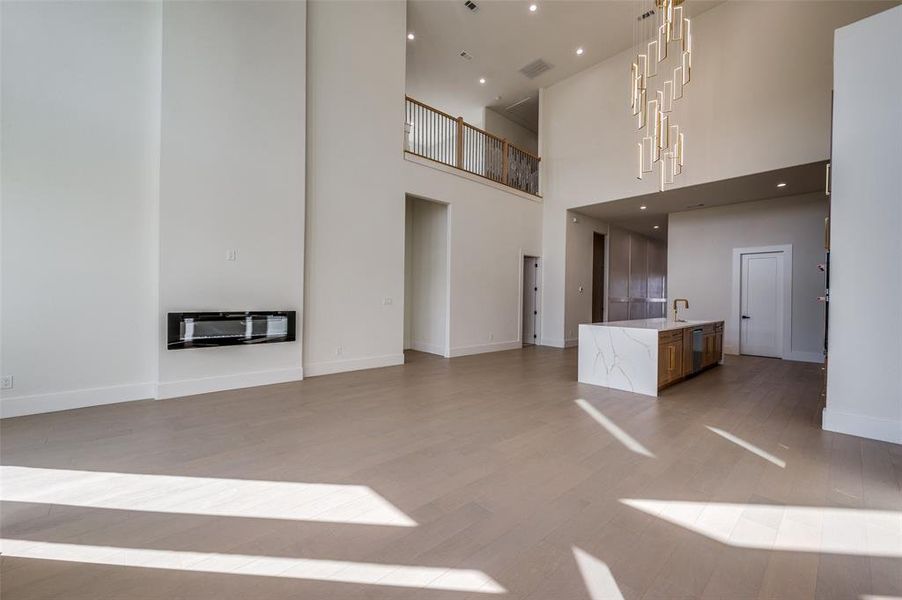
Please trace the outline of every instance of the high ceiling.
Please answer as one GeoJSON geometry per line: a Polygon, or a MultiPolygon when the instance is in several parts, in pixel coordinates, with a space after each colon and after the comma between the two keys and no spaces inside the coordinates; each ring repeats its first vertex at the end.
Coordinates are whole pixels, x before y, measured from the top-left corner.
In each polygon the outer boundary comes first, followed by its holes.
{"type": "Polygon", "coordinates": [[[666,239],[668,214],[672,213],[780,197],[800,195],[825,190],[825,162],[817,162],[698,185],[672,189],[625,199],[574,208],[575,212],[657,239],[666,239]],[[776,187],[780,183],[785,183],[785,187],[776,187]],[[639,208],[646,205],[645,211],[639,208]]]}
{"type": "MultiPolygon", "coordinates": [[[[474,0],[479,10],[473,11],[465,6],[465,0],[407,0],[408,31],[414,33],[415,39],[407,42],[407,92],[418,99],[452,114],[480,122],[482,109],[489,106],[536,132],[538,123],[538,91],[631,47],[633,43],[633,24],[649,0],[534,0],[538,10],[530,12],[530,0],[474,0]],[[553,67],[531,80],[519,70],[540,58],[553,67]],[[575,53],[578,47],[585,49],[581,57],[575,53]],[[469,53],[471,59],[461,58],[461,52],[469,53]],[[478,82],[483,77],[487,80],[484,86],[478,82]]],[[[724,0],[688,0],[685,5],[687,14],[696,15],[724,0]]]]}

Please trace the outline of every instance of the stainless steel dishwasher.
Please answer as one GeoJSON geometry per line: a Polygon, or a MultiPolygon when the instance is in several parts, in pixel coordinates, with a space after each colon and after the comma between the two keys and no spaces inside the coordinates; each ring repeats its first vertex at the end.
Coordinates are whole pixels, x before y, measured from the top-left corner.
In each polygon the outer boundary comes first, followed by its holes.
{"type": "Polygon", "coordinates": [[[692,367],[691,372],[694,373],[701,370],[703,362],[704,349],[703,328],[699,327],[692,330],[692,367]]]}

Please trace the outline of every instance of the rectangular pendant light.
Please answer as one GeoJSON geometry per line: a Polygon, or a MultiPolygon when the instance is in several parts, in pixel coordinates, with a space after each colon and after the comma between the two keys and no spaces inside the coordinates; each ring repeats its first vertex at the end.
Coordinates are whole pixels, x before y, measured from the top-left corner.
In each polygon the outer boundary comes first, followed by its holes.
{"type": "Polygon", "coordinates": [[[657,61],[655,59],[658,54],[658,44],[657,40],[653,40],[647,44],[647,55],[648,59],[646,63],[647,66],[646,71],[646,77],[653,77],[657,75],[657,61]]]}

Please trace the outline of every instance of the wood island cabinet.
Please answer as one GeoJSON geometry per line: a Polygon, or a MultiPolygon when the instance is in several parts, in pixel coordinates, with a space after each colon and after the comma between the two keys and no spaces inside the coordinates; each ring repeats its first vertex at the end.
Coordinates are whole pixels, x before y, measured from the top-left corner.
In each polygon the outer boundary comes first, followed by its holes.
{"type": "Polygon", "coordinates": [[[699,324],[689,324],[676,328],[659,331],[658,344],[658,390],[662,389],[710,367],[716,366],[721,362],[723,354],[723,322],[711,322],[699,324]],[[698,340],[698,347],[696,352],[695,340],[698,340]]]}

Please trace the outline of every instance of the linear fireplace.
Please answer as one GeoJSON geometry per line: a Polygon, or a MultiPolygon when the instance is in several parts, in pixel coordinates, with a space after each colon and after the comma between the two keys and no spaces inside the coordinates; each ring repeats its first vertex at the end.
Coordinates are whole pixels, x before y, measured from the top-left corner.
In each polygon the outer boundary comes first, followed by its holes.
{"type": "Polygon", "coordinates": [[[168,349],[176,349],[295,341],[296,311],[232,311],[230,312],[182,312],[168,313],[168,349]]]}

